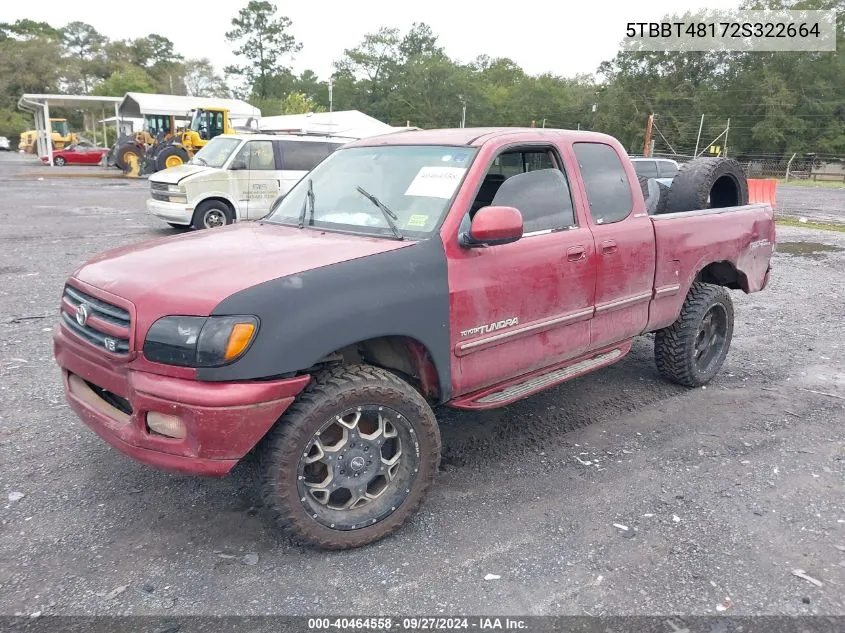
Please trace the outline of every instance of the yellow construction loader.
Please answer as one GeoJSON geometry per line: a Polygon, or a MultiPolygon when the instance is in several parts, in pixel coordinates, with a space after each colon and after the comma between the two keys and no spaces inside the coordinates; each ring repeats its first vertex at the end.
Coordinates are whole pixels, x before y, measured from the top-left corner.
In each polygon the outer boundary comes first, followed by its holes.
{"type": "Polygon", "coordinates": [[[189,161],[197,151],[203,147],[212,139],[222,134],[228,134],[244,131],[254,131],[248,119],[246,127],[234,126],[231,121],[228,108],[203,108],[190,111],[190,126],[179,135],[175,135],[166,142],[156,147],[152,152],[147,154],[147,168],[153,171],[159,171],[164,169],[181,165],[189,161]]]}
{"type": "Polygon", "coordinates": [[[112,147],[108,157],[107,164],[115,166],[123,170],[126,175],[136,177],[141,174],[146,156],[155,146],[166,142],[181,131],[175,117],[171,115],[153,115],[144,116],[144,127],[141,131],[121,136],[112,147]]]}
{"type": "MultiPolygon", "coordinates": [[[[79,142],[79,138],[77,134],[69,131],[67,120],[64,118],[51,118],[51,137],[54,151],[63,149],[68,145],[79,142]]],[[[18,149],[28,153],[35,153],[37,146],[37,130],[29,130],[21,133],[18,149]]]]}

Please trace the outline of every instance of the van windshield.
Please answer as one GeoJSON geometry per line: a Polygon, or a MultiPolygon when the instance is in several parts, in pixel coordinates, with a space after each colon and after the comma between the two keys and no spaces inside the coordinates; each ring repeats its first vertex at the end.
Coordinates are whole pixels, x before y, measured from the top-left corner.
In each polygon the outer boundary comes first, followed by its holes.
{"type": "Polygon", "coordinates": [[[458,190],[477,150],[471,147],[435,146],[389,146],[355,147],[336,150],[305,176],[284,196],[274,203],[266,222],[296,225],[305,208],[305,224],[319,228],[391,236],[393,232],[383,212],[373,200],[358,190],[362,189],[388,208],[396,216],[395,223],[401,234],[410,237],[425,237],[435,230],[454,195],[458,190]]]}
{"type": "Polygon", "coordinates": [[[210,141],[201,149],[195,155],[189,162],[189,164],[221,168],[235,149],[240,145],[241,140],[236,138],[224,138],[218,137],[210,141]]]}

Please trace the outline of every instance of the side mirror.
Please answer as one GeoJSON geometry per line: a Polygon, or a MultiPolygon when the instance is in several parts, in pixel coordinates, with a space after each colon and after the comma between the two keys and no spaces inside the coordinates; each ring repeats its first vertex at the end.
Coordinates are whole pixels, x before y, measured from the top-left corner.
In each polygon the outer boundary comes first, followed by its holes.
{"type": "Polygon", "coordinates": [[[234,160],[231,164],[229,169],[234,171],[243,170],[247,170],[247,165],[245,161],[241,160],[234,160]]]}
{"type": "Polygon", "coordinates": [[[479,209],[474,216],[469,231],[460,234],[459,241],[461,245],[467,247],[490,246],[512,243],[520,239],[523,234],[523,220],[520,212],[515,207],[499,206],[490,206],[479,209]]]}

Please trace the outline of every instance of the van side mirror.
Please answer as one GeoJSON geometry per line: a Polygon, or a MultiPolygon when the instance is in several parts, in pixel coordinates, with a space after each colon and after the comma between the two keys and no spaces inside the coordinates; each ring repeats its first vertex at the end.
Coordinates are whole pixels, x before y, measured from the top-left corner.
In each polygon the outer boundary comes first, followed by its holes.
{"type": "Polygon", "coordinates": [[[469,231],[459,234],[459,242],[461,246],[468,247],[491,246],[511,243],[520,239],[523,234],[523,221],[520,211],[513,207],[501,206],[488,206],[478,210],[473,217],[469,231]]]}
{"type": "Polygon", "coordinates": [[[243,170],[247,170],[247,165],[245,161],[241,160],[233,160],[231,164],[229,169],[234,171],[243,170]]]}

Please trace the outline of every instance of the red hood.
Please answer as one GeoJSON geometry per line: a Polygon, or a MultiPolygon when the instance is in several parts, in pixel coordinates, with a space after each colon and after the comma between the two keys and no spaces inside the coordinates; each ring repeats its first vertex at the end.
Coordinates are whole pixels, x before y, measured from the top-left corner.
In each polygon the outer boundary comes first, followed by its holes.
{"type": "Polygon", "coordinates": [[[235,292],[269,280],[407,246],[414,242],[329,233],[268,224],[241,223],[226,227],[199,231],[118,248],[101,254],[79,268],[73,275],[78,280],[132,302],[137,309],[139,330],[165,314],[208,315],[221,300],[235,292]]]}

